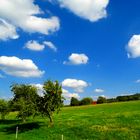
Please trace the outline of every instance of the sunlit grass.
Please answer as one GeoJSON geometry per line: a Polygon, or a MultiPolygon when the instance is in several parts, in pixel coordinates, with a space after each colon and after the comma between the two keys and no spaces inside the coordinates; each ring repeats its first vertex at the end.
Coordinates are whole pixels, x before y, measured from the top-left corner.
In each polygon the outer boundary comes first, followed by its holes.
{"type": "Polygon", "coordinates": [[[108,104],[96,105],[97,106],[89,105],[91,106],[69,107],[64,107],[60,113],[54,116],[55,123],[54,127],[49,127],[47,118],[36,117],[34,121],[30,120],[25,124],[24,125],[19,122],[15,120],[16,113],[10,113],[8,117],[6,118],[10,121],[1,122],[0,127],[0,140],[14,140],[15,138],[15,129],[18,124],[19,126],[19,131],[18,140],[61,140],[62,133],[64,136],[64,140],[120,140],[140,140],[140,101],[135,101],[133,102],[128,102],[108,104]]]}

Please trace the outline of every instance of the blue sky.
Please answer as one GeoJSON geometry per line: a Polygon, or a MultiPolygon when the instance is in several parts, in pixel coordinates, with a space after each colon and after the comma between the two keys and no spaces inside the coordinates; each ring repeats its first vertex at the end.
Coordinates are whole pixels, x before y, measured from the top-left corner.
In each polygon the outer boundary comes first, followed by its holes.
{"type": "Polygon", "coordinates": [[[11,97],[12,95],[10,91],[10,85],[14,83],[23,83],[34,84],[41,88],[44,81],[48,79],[57,80],[62,83],[64,95],[68,99],[73,96],[78,98],[82,98],[88,96],[94,99],[101,95],[108,97],[113,97],[118,95],[135,93],[136,92],[140,92],[140,57],[140,8],[139,10],[140,0],[126,0],[128,1],[114,0],[86,0],[88,1],[80,0],[79,1],[73,0],[63,1],[65,0],[26,0],[22,2],[19,0],[2,0],[2,3],[0,7],[0,97],[5,98],[11,97]]]}

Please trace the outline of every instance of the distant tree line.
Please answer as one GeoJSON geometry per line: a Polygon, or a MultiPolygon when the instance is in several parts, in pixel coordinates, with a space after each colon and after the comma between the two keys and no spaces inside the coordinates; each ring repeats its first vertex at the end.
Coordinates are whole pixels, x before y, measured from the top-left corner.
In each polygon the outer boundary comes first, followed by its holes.
{"type": "Polygon", "coordinates": [[[135,93],[137,94],[130,95],[118,96],[115,98],[113,98],[107,99],[107,103],[117,102],[126,101],[140,100],[140,93],[135,93]]]}
{"type": "MultiPolygon", "coordinates": [[[[98,97],[97,101],[94,101],[98,104],[109,103],[115,102],[130,101],[136,100],[140,100],[140,95],[138,92],[137,94],[131,95],[122,96],[118,96],[115,98],[108,98],[108,99],[104,97],[100,96],[98,97]]],[[[88,97],[81,99],[83,100],[79,100],[76,98],[72,97],[70,102],[70,106],[76,106],[85,105],[89,105],[93,103],[93,99],[88,97]]]]}
{"type": "Polygon", "coordinates": [[[88,97],[81,99],[83,100],[78,100],[77,98],[73,97],[72,97],[70,102],[70,106],[75,106],[84,105],[88,105],[92,104],[93,100],[93,99],[88,97]]]}
{"type": "Polygon", "coordinates": [[[5,117],[9,112],[13,111],[17,111],[17,117],[23,121],[21,122],[26,122],[27,118],[32,116],[33,118],[37,115],[45,116],[49,118],[51,126],[53,123],[53,116],[54,112],[59,112],[61,107],[62,107],[64,99],[62,96],[62,88],[58,81],[53,81],[49,80],[45,82],[44,81],[43,90],[43,96],[39,96],[37,90],[37,89],[35,86],[26,84],[14,84],[11,86],[11,90],[13,94],[13,98],[9,101],[3,100],[5,99],[0,99],[0,113],[1,119],[5,119],[5,117]]]}

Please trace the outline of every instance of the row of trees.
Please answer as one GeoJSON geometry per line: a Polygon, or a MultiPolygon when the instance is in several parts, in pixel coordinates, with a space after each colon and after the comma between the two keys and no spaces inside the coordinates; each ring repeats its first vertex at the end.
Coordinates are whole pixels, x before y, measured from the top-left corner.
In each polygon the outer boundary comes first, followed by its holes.
{"type": "MultiPolygon", "coordinates": [[[[93,99],[89,97],[84,98],[81,100],[76,99],[78,98],[72,97],[70,102],[70,106],[76,106],[85,105],[89,105],[93,103],[93,99]]],[[[97,100],[97,104],[100,104],[108,102],[107,101],[107,99],[105,97],[99,96],[97,100]]]]}
{"type": "MultiPolygon", "coordinates": [[[[140,100],[140,94],[138,93],[133,95],[119,96],[115,97],[117,98],[112,98],[106,99],[105,97],[99,96],[96,102],[97,104],[110,103],[114,102],[129,101],[136,100],[140,100]]],[[[71,99],[70,106],[76,106],[85,105],[89,105],[93,103],[93,99],[91,98],[87,98],[89,97],[84,98],[81,100],[80,101],[76,98],[72,97],[71,99]]]]}
{"type": "Polygon", "coordinates": [[[77,98],[73,97],[71,99],[70,106],[75,106],[84,105],[88,105],[92,103],[93,101],[93,99],[92,98],[88,98],[87,96],[87,98],[83,98],[83,99],[79,101],[77,98]]]}
{"type": "Polygon", "coordinates": [[[115,98],[113,98],[107,99],[107,103],[116,102],[127,101],[140,100],[140,93],[135,93],[137,94],[130,95],[118,96],[115,98]]]}
{"type": "Polygon", "coordinates": [[[138,93],[131,95],[118,96],[115,98],[110,98],[106,99],[105,97],[98,97],[97,102],[97,104],[106,103],[119,102],[123,101],[127,101],[140,100],[140,94],[138,93]]]}
{"type": "Polygon", "coordinates": [[[13,99],[9,101],[1,100],[0,101],[0,110],[1,118],[4,119],[6,114],[10,111],[18,111],[17,117],[21,119],[24,123],[26,121],[28,117],[32,116],[34,118],[35,116],[40,114],[49,118],[51,125],[53,124],[53,116],[54,112],[59,112],[62,105],[63,105],[63,101],[64,99],[62,96],[62,88],[58,81],[53,82],[53,81],[48,80],[47,82],[44,82],[43,89],[43,96],[39,96],[38,93],[37,89],[35,86],[24,84],[15,84],[11,86],[11,90],[13,93],[13,99]]]}

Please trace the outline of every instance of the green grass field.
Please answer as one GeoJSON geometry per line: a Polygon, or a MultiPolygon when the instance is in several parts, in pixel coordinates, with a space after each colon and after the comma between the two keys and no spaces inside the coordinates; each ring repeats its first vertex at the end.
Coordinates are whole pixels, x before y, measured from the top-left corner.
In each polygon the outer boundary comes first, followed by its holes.
{"type": "Polygon", "coordinates": [[[49,127],[47,118],[45,119],[40,118],[42,117],[38,117],[33,121],[29,120],[26,124],[22,124],[17,120],[15,118],[15,113],[10,113],[6,120],[4,121],[0,121],[0,140],[15,140],[15,131],[17,124],[19,127],[19,131],[18,140],[61,140],[62,138],[61,137],[63,133],[64,139],[65,140],[140,140],[140,101],[135,101],[133,102],[115,103],[111,104],[93,105],[88,106],[74,107],[67,107],[63,108],[61,112],[58,114],[54,116],[55,122],[55,123],[54,127],[49,127]]]}

